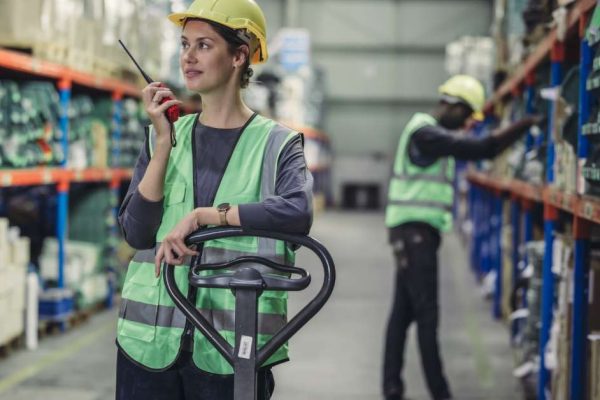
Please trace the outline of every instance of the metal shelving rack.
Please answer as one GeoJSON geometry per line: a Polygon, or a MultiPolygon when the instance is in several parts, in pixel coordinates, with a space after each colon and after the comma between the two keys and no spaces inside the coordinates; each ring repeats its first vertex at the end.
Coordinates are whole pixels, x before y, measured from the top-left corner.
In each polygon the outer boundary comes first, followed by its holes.
{"type": "MultiPolygon", "coordinates": [[[[121,130],[122,96],[140,97],[141,91],[136,86],[115,79],[101,78],[57,64],[40,60],[25,54],[0,48],[0,70],[15,71],[31,77],[55,80],[59,91],[61,112],[60,110],[59,126],[62,136],[62,146],[63,154],[68,154],[69,123],[67,113],[71,97],[72,85],[77,85],[84,88],[99,90],[113,97],[112,139],[118,142],[121,130]]],[[[65,262],[65,247],[68,224],[69,189],[71,183],[88,182],[107,182],[111,188],[113,199],[113,214],[116,219],[120,182],[131,178],[132,170],[120,168],[74,170],[67,168],[66,158],[59,167],[43,167],[26,169],[4,170],[0,169],[0,187],[51,185],[57,185],[57,207],[56,234],[58,242],[58,288],[65,288],[64,268],[65,262]]],[[[106,302],[108,307],[112,306],[113,287],[109,285],[109,297],[106,302]]],[[[113,163],[119,159],[118,146],[113,146],[113,163]]]]}
{"type": "MultiPolygon", "coordinates": [[[[499,252],[489,250],[499,246],[495,240],[500,234],[501,224],[490,223],[499,202],[509,199],[511,205],[513,278],[517,271],[519,259],[518,249],[520,244],[533,240],[533,210],[536,205],[543,207],[544,235],[544,251],[540,343],[539,354],[541,362],[537,390],[538,399],[549,399],[548,386],[550,376],[545,364],[544,350],[548,341],[553,316],[555,276],[552,271],[554,234],[560,211],[572,216],[574,247],[573,291],[569,388],[569,398],[573,400],[586,400],[588,316],[588,286],[590,225],[600,223],[600,198],[583,195],[582,179],[578,179],[577,193],[565,193],[553,186],[554,145],[551,132],[553,118],[549,118],[547,136],[546,185],[538,186],[517,180],[500,180],[479,172],[471,171],[466,175],[472,186],[470,197],[471,215],[474,224],[471,259],[474,269],[480,273],[490,269],[491,264],[497,269],[497,281],[501,281],[502,265],[499,252]],[[488,229],[478,229],[478,224],[489,227],[488,229]],[[497,260],[488,259],[496,254],[497,260]]],[[[552,31],[539,45],[536,50],[512,76],[494,94],[485,108],[490,113],[494,105],[512,95],[524,93],[527,113],[533,112],[534,84],[534,72],[537,66],[549,58],[551,63],[551,76],[549,86],[558,86],[561,82],[565,51],[564,43],[557,40],[556,32],[552,31]]],[[[578,139],[578,177],[582,175],[582,170],[589,153],[589,144],[585,134],[589,127],[583,127],[590,117],[590,95],[585,85],[595,62],[585,36],[585,30],[594,7],[599,3],[595,0],[579,0],[569,12],[567,23],[571,35],[578,35],[580,42],[580,65],[578,139]]],[[[492,309],[494,317],[499,317],[499,302],[502,296],[502,286],[497,283],[492,309]]],[[[530,150],[534,143],[533,136],[527,135],[526,148],[530,150]]],[[[551,104],[550,109],[551,116],[554,111],[551,104]]],[[[514,335],[514,324],[511,330],[514,335]]]]}

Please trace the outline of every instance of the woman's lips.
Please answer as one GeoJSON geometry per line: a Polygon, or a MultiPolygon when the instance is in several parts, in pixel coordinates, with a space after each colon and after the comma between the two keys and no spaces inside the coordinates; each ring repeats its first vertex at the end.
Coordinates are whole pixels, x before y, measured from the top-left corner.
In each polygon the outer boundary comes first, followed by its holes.
{"type": "Polygon", "coordinates": [[[194,78],[199,76],[203,73],[201,71],[197,71],[193,70],[195,71],[186,71],[185,74],[186,78],[194,78]]]}

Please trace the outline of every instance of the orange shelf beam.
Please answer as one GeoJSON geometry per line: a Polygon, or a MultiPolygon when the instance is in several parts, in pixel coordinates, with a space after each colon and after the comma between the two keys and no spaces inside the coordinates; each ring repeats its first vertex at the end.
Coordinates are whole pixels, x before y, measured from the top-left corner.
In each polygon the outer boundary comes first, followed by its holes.
{"type": "Polygon", "coordinates": [[[574,193],[566,193],[561,189],[550,186],[546,186],[542,188],[517,180],[499,180],[483,173],[471,171],[467,173],[467,178],[472,184],[484,187],[494,191],[510,192],[515,198],[530,200],[550,205],[557,209],[565,211],[585,220],[600,224],[600,198],[588,196],[581,196],[574,193]]]}
{"type": "Polygon", "coordinates": [[[578,195],[571,193],[567,193],[560,189],[552,187],[545,187],[543,191],[543,199],[546,204],[549,204],[559,209],[575,214],[578,206],[578,195]]]}
{"type": "Polygon", "coordinates": [[[35,169],[12,170],[0,170],[0,187],[19,186],[32,186],[50,184],[54,184],[63,179],[65,175],[65,171],[57,168],[33,168],[35,169]]]}
{"type": "Polygon", "coordinates": [[[484,173],[479,172],[469,171],[467,174],[467,178],[471,183],[496,191],[509,193],[516,198],[528,200],[535,202],[542,202],[543,198],[542,188],[523,181],[511,179],[502,179],[494,178],[484,173]]]}
{"type": "Polygon", "coordinates": [[[493,190],[504,192],[508,191],[508,182],[501,180],[492,178],[486,174],[479,172],[474,172],[472,171],[467,173],[467,178],[471,183],[493,190]]]}
{"type": "Polygon", "coordinates": [[[581,196],[578,202],[576,210],[576,215],[586,220],[591,221],[595,223],[600,224],[600,199],[594,198],[587,196],[581,196]]]}
{"type": "Polygon", "coordinates": [[[114,179],[123,180],[131,179],[132,171],[128,169],[109,169],[93,168],[81,170],[77,170],[54,168],[43,168],[38,168],[18,170],[0,170],[0,187],[21,186],[34,186],[50,184],[56,184],[60,182],[107,182],[114,179]]]}
{"type": "Polygon", "coordinates": [[[136,86],[116,79],[96,77],[92,74],[79,71],[54,63],[38,59],[29,55],[13,51],[0,48],[0,67],[33,75],[55,79],[64,79],[69,80],[73,83],[79,85],[93,88],[110,92],[119,92],[126,95],[137,97],[141,96],[141,90],[136,86]]]}
{"type": "Polygon", "coordinates": [[[517,180],[512,180],[509,185],[511,193],[517,197],[522,199],[529,200],[535,202],[542,202],[543,197],[542,192],[542,188],[536,185],[531,184],[523,181],[517,180]]]}
{"type": "MultiPolygon", "coordinates": [[[[528,73],[534,70],[536,66],[542,62],[549,55],[552,48],[556,41],[556,31],[554,28],[545,39],[539,43],[535,50],[517,69],[508,80],[502,84],[488,101],[484,107],[489,110],[493,105],[501,100],[506,96],[512,93],[524,80],[528,73]]],[[[579,0],[569,13],[567,22],[569,31],[578,26],[580,17],[592,10],[596,4],[596,0],[579,0]]]]}

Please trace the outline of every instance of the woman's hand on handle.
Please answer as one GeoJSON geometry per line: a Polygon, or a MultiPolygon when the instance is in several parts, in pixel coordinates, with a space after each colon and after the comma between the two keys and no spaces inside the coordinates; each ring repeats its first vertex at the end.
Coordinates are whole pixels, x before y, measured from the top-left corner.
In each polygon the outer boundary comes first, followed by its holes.
{"type": "MultiPolygon", "coordinates": [[[[163,262],[173,265],[182,265],[186,256],[198,256],[198,252],[189,248],[185,244],[185,238],[189,235],[197,230],[204,225],[220,225],[220,218],[217,209],[213,207],[201,207],[195,209],[184,217],[169,233],[163,240],[155,256],[155,273],[158,278],[161,268],[163,262]]],[[[232,206],[227,215],[227,221],[229,226],[240,226],[239,212],[237,206],[232,206]]]]}

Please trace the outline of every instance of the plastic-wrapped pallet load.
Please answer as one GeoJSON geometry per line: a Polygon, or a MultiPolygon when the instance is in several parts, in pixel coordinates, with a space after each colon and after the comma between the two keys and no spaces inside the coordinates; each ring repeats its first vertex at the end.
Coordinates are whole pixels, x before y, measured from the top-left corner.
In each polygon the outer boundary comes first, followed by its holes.
{"type": "Polygon", "coordinates": [[[590,380],[590,389],[588,399],[591,400],[600,400],[600,379],[597,379],[600,375],[600,331],[593,331],[588,337],[588,343],[590,350],[590,377],[597,377],[590,380]]]}
{"type": "Polygon", "coordinates": [[[590,400],[600,400],[600,371],[600,251],[596,250],[591,250],[590,259],[588,305],[588,325],[590,333],[588,337],[588,341],[590,358],[589,388],[590,392],[588,398],[590,400]]]}
{"type": "Polygon", "coordinates": [[[28,238],[19,237],[18,229],[8,229],[8,220],[0,217],[0,251],[4,254],[0,260],[0,315],[2,315],[2,324],[0,324],[0,344],[6,343],[20,336],[24,331],[24,320],[27,270],[30,259],[30,248],[28,238]]]}
{"type": "Polygon", "coordinates": [[[568,399],[569,382],[571,322],[573,258],[573,250],[574,242],[572,236],[556,234],[553,244],[553,261],[552,270],[556,277],[556,294],[557,299],[556,306],[553,312],[553,325],[551,329],[551,336],[545,350],[546,367],[552,372],[552,398],[556,400],[568,399]]]}
{"type": "MultiPolygon", "coordinates": [[[[65,245],[66,258],[65,256],[64,277],[67,291],[54,290],[44,291],[41,296],[49,300],[66,301],[70,294],[74,295],[77,309],[85,309],[106,299],[108,293],[107,276],[102,268],[100,248],[97,244],[70,240],[65,245]]],[[[55,238],[46,238],[40,258],[40,277],[46,282],[56,282],[58,275],[58,244],[55,238]]]]}

